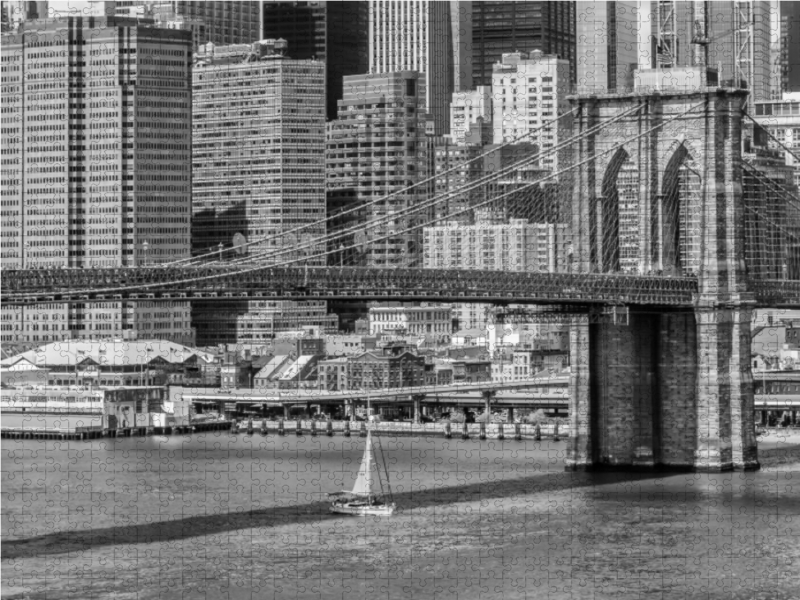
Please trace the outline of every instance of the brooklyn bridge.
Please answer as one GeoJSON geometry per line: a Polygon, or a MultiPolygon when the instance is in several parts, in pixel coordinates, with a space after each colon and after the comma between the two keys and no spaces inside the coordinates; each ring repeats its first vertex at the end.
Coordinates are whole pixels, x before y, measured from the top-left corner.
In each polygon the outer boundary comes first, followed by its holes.
{"type": "Polygon", "coordinates": [[[308,236],[299,228],[288,233],[254,239],[224,256],[222,249],[177,262],[98,268],[82,263],[70,268],[3,270],[3,304],[73,303],[148,300],[387,300],[567,306],[575,316],[570,329],[570,436],[567,464],[570,469],[614,467],[715,470],[758,469],[750,346],[753,311],[758,308],[800,308],[800,199],[783,172],[763,154],[743,150],[751,123],[746,111],[747,91],[709,87],[704,91],[574,97],[571,112],[556,123],[567,132],[553,148],[534,150],[506,167],[481,170],[445,191],[426,181],[358,208],[368,219],[347,219],[347,210],[321,223],[324,236],[308,236]],[[558,252],[552,268],[535,272],[469,269],[466,265],[436,263],[427,256],[436,239],[425,231],[438,225],[471,223],[483,208],[552,224],[558,252]],[[624,306],[627,322],[579,319],[580,311],[624,306]],[[557,157],[555,169],[542,169],[544,157],[557,157]]]}

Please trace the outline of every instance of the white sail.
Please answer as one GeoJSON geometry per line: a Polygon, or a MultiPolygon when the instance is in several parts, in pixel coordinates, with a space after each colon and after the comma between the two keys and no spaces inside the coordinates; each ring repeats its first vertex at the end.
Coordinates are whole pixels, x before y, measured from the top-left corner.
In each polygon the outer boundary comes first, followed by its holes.
{"type": "Polygon", "coordinates": [[[355,495],[367,496],[373,494],[372,487],[372,483],[373,479],[372,474],[373,465],[372,450],[371,432],[367,431],[366,448],[352,493],[355,495]]]}

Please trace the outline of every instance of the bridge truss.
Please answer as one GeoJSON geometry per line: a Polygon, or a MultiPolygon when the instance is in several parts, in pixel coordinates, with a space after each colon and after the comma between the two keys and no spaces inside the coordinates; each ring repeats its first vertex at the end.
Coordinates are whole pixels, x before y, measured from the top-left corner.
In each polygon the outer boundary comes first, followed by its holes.
{"type": "MultiPolygon", "coordinates": [[[[688,200],[665,205],[675,213],[658,215],[664,234],[672,237],[672,256],[653,261],[647,252],[636,254],[636,237],[652,226],[638,211],[632,194],[640,188],[639,176],[623,155],[626,145],[636,144],[672,122],[690,128],[702,117],[703,101],[666,116],[657,124],[643,131],[631,131],[621,126],[645,108],[642,98],[632,97],[629,108],[572,136],[573,113],[567,113],[529,133],[488,150],[482,149],[446,170],[438,170],[407,186],[385,189],[386,194],[374,200],[360,201],[330,216],[275,234],[258,237],[239,245],[234,255],[213,249],[192,258],[138,267],[114,267],[88,263],[72,268],[3,269],[2,303],[6,304],[83,303],[88,301],[277,299],[286,300],[386,300],[538,304],[692,306],[697,302],[698,277],[704,266],[691,259],[687,230],[700,224],[703,215],[693,215],[688,200]],[[576,221],[572,209],[574,196],[585,192],[577,187],[575,172],[582,166],[597,160],[614,166],[615,184],[607,189],[589,229],[605,233],[599,250],[601,271],[580,269],[573,263],[571,236],[576,221]],[[621,127],[618,144],[586,154],[585,142],[601,129],[621,127]],[[505,242],[487,246],[480,229],[517,227],[522,232],[525,220],[531,241],[495,232],[505,242]],[[542,134],[558,131],[560,141],[547,149],[538,144],[542,134]],[[323,228],[327,234],[313,238],[305,233],[323,228]],[[605,210],[607,202],[617,202],[618,210],[605,210]]],[[[800,248],[800,204],[795,191],[765,170],[743,161],[740,168],[771,196],[768,202],[752,202],[745,209],[755,217],[746,245],[764,268],[753,269],[749,276],[753,302],[761,306],[800,307],[800,280],[790,276],[792,256],[788,248],[800,248]]],[[[697,193],[698,165],[691,162],[691,150],[686,150],[680,167],[671,171],[675,193],[687,198],[697,193]]]]}

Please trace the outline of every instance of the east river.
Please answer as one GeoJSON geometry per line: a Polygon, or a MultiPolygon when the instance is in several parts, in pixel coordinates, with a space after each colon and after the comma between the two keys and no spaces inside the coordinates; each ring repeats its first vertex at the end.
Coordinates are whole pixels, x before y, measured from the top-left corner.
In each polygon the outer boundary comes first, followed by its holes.
{"type": "Polygon", "coordinates": [[[327,513],[326,494],[353,484],[365,441],[360,438],[241,435],[217,432],[187,436],[113,439],[78,442],[2,440],[2,597],[39,599],[138,598],[425,598],[640,598],[779,599],[800,598],[800,437],[771,436],[759,443],[763,469],[756,473],[695,474],[567,473],[562,469],[566,442],[490,441],[381,436],[400,513],[392,517],[346,517],[327,513]]]}

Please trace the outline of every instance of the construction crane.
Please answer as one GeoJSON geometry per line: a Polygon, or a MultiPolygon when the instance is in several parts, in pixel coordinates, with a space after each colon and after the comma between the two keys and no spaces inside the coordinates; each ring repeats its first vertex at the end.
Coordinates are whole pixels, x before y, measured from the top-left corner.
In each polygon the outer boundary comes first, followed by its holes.
{"type": "MultiPolygon", "coordinates": [[[[695,46],[694,53],[694,65],[702,68],[703,72],[702,76],[705,78],[708,65],[709,53],[709,45],[714,42],[730,35],[743,34],[749,38],[752,15],[743,15],[740,6],[733,16],[739,22],[731,28],[709,39],[708,32],[708,22],[707,1],[697,1],[694,7],[694,32],[691,43],[695,46]]],[[[737,56],[735,60],[735,70],[734,76],[738,81],[737,86],[742,79],[749,82],[750,78],[744,76],[743,61],[742,54],[744,44],[741,39],[736,39],[735,43],[737,56]]],[[[721,80],[721,65],[717,72],[718,84],[721,80]]]]}
{"type": "Polygon", "coordinates": [[[736,32],[739,29],[735,27],[722,33],[717,35],[710,39],[706,36],[705,26],[701,23],[699,19],[695,20],[694,34],[691,43],[696,45],[707,46],[711,43],[736,32]]]}

